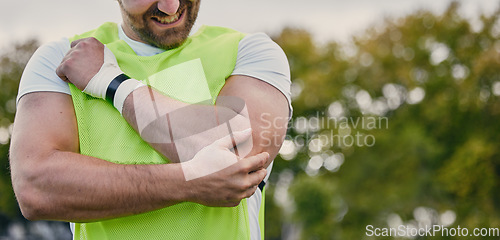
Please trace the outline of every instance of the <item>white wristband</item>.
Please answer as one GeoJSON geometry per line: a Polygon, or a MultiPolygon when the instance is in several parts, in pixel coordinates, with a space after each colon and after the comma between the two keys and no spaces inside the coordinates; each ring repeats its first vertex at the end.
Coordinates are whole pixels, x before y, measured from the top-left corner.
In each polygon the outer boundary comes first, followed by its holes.
{"type": "Polygon", "coordinates": [[[93,77],[88,83],[83,92],[84,92],[94,97],[105,99],[106,97],[106,92],[109,85],[114,78],[123,73],[119,67],[117,63],[116,59],[112,52],[105,45],[104,50],[104,62],[100,69],[98,73],[96,73],[93,77]]]}
{"type": "Polygon", "coordinates": [[[113,103],[114,107],[122,114],[123,106],[126,99],[128,95],[138,88],[146,85],[139,81],[135,79],[128,79],[119,85],[114,96],[113,103]]]}

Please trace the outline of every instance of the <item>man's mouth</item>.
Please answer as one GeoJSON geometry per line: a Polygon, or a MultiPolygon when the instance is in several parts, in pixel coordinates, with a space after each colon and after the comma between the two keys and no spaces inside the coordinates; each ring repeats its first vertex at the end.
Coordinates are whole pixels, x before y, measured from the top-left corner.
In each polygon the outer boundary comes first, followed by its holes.
{"type": "Polygon", "coordinates": [[[157,22],[167,25],[168,24],[172,24],[178,21],[181,17],[185,11],[183,9],[182,11],[178,11],[176,14],[169,16],[161,16],[163,17],[157,16],[153,16],[152,19],[157,22]]]}

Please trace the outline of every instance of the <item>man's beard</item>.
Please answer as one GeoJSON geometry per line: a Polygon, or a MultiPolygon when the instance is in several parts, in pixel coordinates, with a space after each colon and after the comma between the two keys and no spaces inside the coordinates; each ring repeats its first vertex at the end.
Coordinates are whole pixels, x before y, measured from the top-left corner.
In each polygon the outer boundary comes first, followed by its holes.
{"type": "Polygon", "coordinates": [[[155,32],[151,26],[151,18],[156,16],[161,18],[168,15],[159,10],[156,4],[151,6],[142,16],[135,16],[124,10],[127,16],[131,28],[138,36],[141,40],[153,46],[167,50],[176,48],[182,45],[188,37],[191,30],[197,18],[200,2],[198,1],[181,1],[178,11],[182,11],[185,19],[183,25],[172,28],[166,29],[159,33],[155,32]]]}

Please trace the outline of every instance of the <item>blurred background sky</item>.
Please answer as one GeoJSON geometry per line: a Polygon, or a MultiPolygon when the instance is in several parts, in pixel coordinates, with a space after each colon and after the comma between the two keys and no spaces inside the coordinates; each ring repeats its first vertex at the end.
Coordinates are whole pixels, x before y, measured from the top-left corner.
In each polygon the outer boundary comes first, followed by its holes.
{"type": "MultiPolygon", "coordinates": [[[[307,0],[203,0],[199,17],[198,24],[204,24],[226,26],[245,32],[263,31],[272,34],[278,32],[285,26],[301,27],[311,32],[318,41],[326,41],[330,40],[345,41],[353,34],[361,31],[367,27],[382,20],[384,16],[396,17],[405,15],[421,8],[430,9],[438,13],[442,12],[448,5],[451,0],[307,0]]],[[[15,1],[0,1],[0,48],[4,48],[7,44],[31,37],[37,37],[42,43],[49,41],[71,36],[94,28],[106,21],[120,22],[121,18],[117,2],[113,0],[88,0],[84,1],[64,0],[39,1],[27,0],[17,0],[15,1]]],[[[471,19],[477,18],[477,13],[482,11],[487,14],[492,14],[493,10],[500,4],[500,0],[459,0],[464,16],[471,19]]]]}

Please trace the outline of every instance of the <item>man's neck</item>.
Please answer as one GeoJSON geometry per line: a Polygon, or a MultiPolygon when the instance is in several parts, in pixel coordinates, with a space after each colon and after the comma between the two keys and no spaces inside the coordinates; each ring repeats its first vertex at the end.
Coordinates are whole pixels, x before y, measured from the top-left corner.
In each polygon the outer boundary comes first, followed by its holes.
{"type": "Polygon", "coordinates": [[[142,56],[151,56],[164,52],[165,50],[155,47],[145,43],[134,40],[127,36],[123,29],[124,28],[120,25],[118,29],[118,34],[120,39],[125,41],[134,51],[137,55],[142,56]]]}

